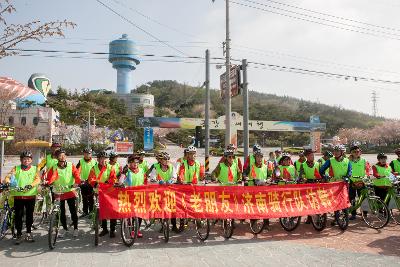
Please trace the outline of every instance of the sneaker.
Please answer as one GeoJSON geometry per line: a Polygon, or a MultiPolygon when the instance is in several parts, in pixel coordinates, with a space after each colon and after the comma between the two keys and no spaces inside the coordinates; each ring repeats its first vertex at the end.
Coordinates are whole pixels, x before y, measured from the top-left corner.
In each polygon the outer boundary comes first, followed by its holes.
{"type": "Polygon", "coordinates": [[[356,219],[356,215],[354,214],[352,214],[349,218],[349,220],[355,220],[356,219]]]}
{"type": "Polygon", "coordinates": [[[67,231],[65,229],[61,228],[58,233],[58,238],[63,238],[65,235],[67,231]]]}
{"type": "Polygon", "coordinates": [[[115,231],[110,231],[110,235],[109,233],[110,238],[115,238],[116,234],[115,236],[115,231]]]}
{"type": "Polygon", "coordinates": [[[25,238],[25,242],[26,241],[31,243],[35,241],[33,238],[32,234],[31,233],[27,233],[25,238]]]}
{"type": "Polygon", "coordinates": [[[138,238],[142,238],[143,236],[143,235],[139,230],[137,236],[138,238]]]}
{"type": "Polygon", "coordinates": [[[23,241],[22,236],[23,235],[18,235],[16,236],[15,245],[18,245],[23,241]]]}
{"type": "Polygon", "coordinates": [[[99,236],[102,237],[108,234],[110,232],[106,229],[104,229],[100,232],[99,236]]]}
{"type": "Polygon", "coordinates": [[[79,233],[78,229],[74,229],[73,233],[73,237],[76,238],[77,238],[79,233]]]}

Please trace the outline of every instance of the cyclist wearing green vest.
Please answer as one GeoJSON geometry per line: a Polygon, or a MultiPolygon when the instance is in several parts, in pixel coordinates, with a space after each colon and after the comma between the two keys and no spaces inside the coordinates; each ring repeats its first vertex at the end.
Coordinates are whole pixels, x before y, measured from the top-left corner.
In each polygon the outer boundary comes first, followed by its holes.
{"type": "Polygon", "coordinates": [[[261,185],[265,185],[268,177],[268,167],[263,157],[263,152],[262,154],[261,150],[257,150],[253,154],[255,158],[254,162],[252,163],[243,175],[246,179],[247,183],[248,186],[261,185]]]}
{"type": "Polygon", "coordinates": [[[107,165],[111,172],[111,169],[114,169],[115,173],[115,174],[118,178],[120,174],[122,170],[122,168],[121,166],[118,162],[118,155],[113,152],[112,151],[109,155],[109,161],[108,165],[107,165]]]}
{"type": "MultiPolygon", "coordinates": [[[[319,160],[318,158],[318,162],[320,166],[320,168],[321,168],[327,160],[333,157],[333,156],[332,152],[328,151],[325,151],[323,154],[323,158],[322,156],[319,160]]],[[[329,170],[326,170],[326,174],[328,177],[329,173],[329,170]]]]}
{"type": "Polygon", "coordinates": [[[145,155],[145,152],[143,150],[139,150],[135,153],[139,156],[139,167],[143,169],[145,173],[149,170],[149,166],[148,162],[144,159],[145,155]]]}
{"type": "MultiPolygon", "coordinates": [[[[98,184],[114,184],[117,182],[116,173],[114,168],[110,168],[106,162],[107,156],[106,152],[101,151],[97,155],[97,162],[90,171],[88,179],[89,183],[93,188],[97,188],[98,184]]],[[[100,237],[104,236],[109,233],[110,238],[115,238],[115,231],[117,220],[111,218],[110,223],[110,232],[108,231],[107,226],[107,220],[102,220],[102,230],[99,235],[100,237]]]]}
{"type": "Polygon", "coordinates": [[[149,177],[150,181],[154,183],[165,184],[172,184],[176,182],[177,178],[177,173],[173,165],[169,162],[170,158],[170,155],[166,152],[161,152],[159,156],[159,158],[160,162],[155,164],[153,170],[150,172],[149,177]]]}
{"type": "MultiPolygon", "coordinates": [[[[361,155],[362,152],[360,147],[357,145],[355,145],[350,148],[351,155],[349,157],[350,163],[352,167],[352,175],[350,178],[351,183],[349,189],[349,193],[350,203],[354,203],[357,193],[360,195],[361,190],[360,186],[363,186],[362,178],[369,176],[370,170],[370,166],[366,159],[362,158],[361,155]]],[[[349,220],[353,220],[356,219],[356,210],[354,210],[349,220]]]]}
{"type": "MultiPolygon", "coordinates": [[[[241,173],[242,171],[244,166],[242,166],[242,162],[241,162],[240,158],[234,155],[234,160],[240,171],[241,173]]],[[[237,148],[235,144],[229,144],[226,148],[226,150],[231,150],[235,153],[237,152],[237,148]]],[[[225,161],[225,157],[223,155],[220,159],[219,163],[221,163],[225,161]]]]}
{"type": "Polygon", "coordinates": [[[243,173],[244,173],[248,174],[250,171],[250,166],[254,165],[255,161],[255,153],[256,153],[260,151],[261,153],[261,146],[257,144],[256,143],[253,147],[253,154],[248,156],[245,161],[245,162],[243,166],[243,173]]]}
{"type": "MultiPolygon", "coordinates": [[[[135,186],[146,185],[147,183],[146,175],[143,169],[139,167],[140,161],[140,156],[136,155],[130,155],[128,158],[128,165],[124,169],[121,174],[119,179],[119,183],[123,185],[128,187],[135,186]]],[[[143,237],[142,233],[138,230],[137,236],[138,238],[142,238],[143,237]]],[[[139,222],[139,228],[140,229],[142,218],[138,218],[139,222]]]]}
{"type": "Polygon", "coordinates": [[[277,179],[281,179],[285,180],[290,181],[294,180],[297,176],[297,172],[295,167],[291,164],[291,158],[289,154],[285,153],[284,153],[280,159],[279,164],[276,168],[274,174],[274,178],[277,179]]]}
{"type": "Polygon", "coordinates": [[[212,170],[211,176],[214,181],[216,180],[222,185],[234,185],[241,182],[242,180],[242,174],[240,169],[238,166],[237,162],[235,160],[234,150],[225,150],[224,153],[224,161],[219,163],[213,171],[212,170]]]}
{"type": "Polygon", "coordinates": [[[390,165],[392,170],[392,173],[395,175],[400,175],[400,148],[397,148],[394,152],[397,156],[398,158],[391,161],[390,165]]]}
{"type": "Polygon", "coordinates": [[[81,187],[80,185],[81,190],[83,209],[83,213],[80,218],[86,217],[89,213],[93,211],[94,202],[94,198],[93,187],[88,183],[88,179],[90,171],[95,164],[96,163],[94,159],[92,159],[92,150],[88,148],[86,148],[83,152],[84,155],[82,159],[81,158],[76,166],[76,167],[79,171],[82,182],[81,187]]]}
{"type": "Polygon", "coordinates": [[[78,219],[76,205],[76,192],[74,187],[79,185],[81,181],[80,178],[79,171],[71,162],[67,162],[66,157],[66,151],[62,149],[57,151],[57,157],[58,163],[52,167],[48,174],[47,184],[53,185],[53,192],[55,197],[60,199],[60,220],[63,228],[59,230],[58,235],[59,238],[63,238],[66,232],[68,231],[65,210],[65,202],[67,202],[71,216],[72,221],[74,226],[73,237],[78,237],[78,219]]]}
{"type": "Polygon", "coordinates": [[[376,179],[373,180],[374,185],[375,189],[375,194],[381,198],[383,201],[387,193],[389,187],[393,186],[389,178],[391,175],[391,168],[387,162],[387,157],[388,156],[383,153],[379,153],[377,156],[378,162],[374,165],[372,167],[373,175],[376,179]]]}
{"type": "Polygon", "coordinates": [[[293,163],[295,164],[294,165],[296,169],[297,173],[301,172],[300,171],[300,169],[302,165],[306,160],[306,158],[304,154],[304,151],[300,151],[299,155],[299,159],[293,163]]]}
{"type": "MultiPolygon", "coordinates": [[[[320,166],[318,162],[315,162],[315,158],[314,151],[311,149],[306,149],[304,152],[304,156],[306,157],[306,161],[302,163],[299,173],[299,180],[303,180],[306,183],[314,183],[322,178],[319,172],[319,170],[320,166]]],[[[307,216],[306,224],[310,224],[311,222],[311,216],[307,216]]]]}
{"type": "Polygon", "coordinates": [[[197,184],[199,181],[204,179],[205,174],[204,167],[196,158],[197,149],[193,146],[189,146],[187,149],[187,159],[183,161],[180,165],[178,173],[178,181],[179,183],[188,184],[197,184]]]}
{"type": "Polygon", "coordinates": [[[33,221],[33,216],[35,204],[35,200],[37,193],[37,188],[40,182],[40,178],[37,167],[32,165],[32,153],[29,151],[25,151],[20,154],[20,165],[14,167],[4,179],[4,184],[10,184],[11,190],[10,195],[14,198],[15,220],[15,227],[17,231],[16,245],[20,244],[22,241],[22,232],[24,209],[25,209],[26,236],[25,240],[29,242],[34,242],[31,232],[33,221]],[[24,191],[13,191],[12,187],[24,188],[24,191]]]}
{"type": "Polygon", "coordinates": [[[329,159],[324,163],[320,169],[320,174],[321,176],[325,176],[325,172],[329,169],[329,173],[330,181],[332,182],[339,181],[343,181],[344,178],[350,178],[352,174],[352,167],[350,163],[348,158],[345,157],[345,153],[346,149],[343,145],[336,145],[333,149],[333,157],[329,159]]]}
{"type": "Polygon", "coordinates": [[[52,143],[51,148],[51,153],[46,155],[45,157],[37,166],[39,171],[42,171],[44,167],[46,167],[46,171],[48,171],[50,170],[52,166],[57,164],[57,160],[56,153],[61,147],[61,144],[57,143],[52,143]]]}

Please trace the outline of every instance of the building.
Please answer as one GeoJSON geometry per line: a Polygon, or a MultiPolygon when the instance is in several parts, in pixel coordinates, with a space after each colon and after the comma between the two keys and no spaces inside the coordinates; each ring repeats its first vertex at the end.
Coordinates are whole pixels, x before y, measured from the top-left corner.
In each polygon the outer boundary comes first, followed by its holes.
{"type": "Polygon", "coordinates": [[[135,111],[137,107],[145,107],[147,106],[154,107],[154,96],[150,94],[140,94],[133,93],[129,94],[116,94],[116,98],[117,98],[124,101],[127,108],[129,114],[133,114],[135,111]]]}
{"type": "Polygon", "coordinates": [[[60,122],[59,117],[59,113],[53,109],[49,107],[38,106],[38,105],[26,108],[21,109],[16,106],[15,102],[11,101],[6,105],[2,104],[1,113],[2,113],[0,118],[3,123],[4,124],[15,127],[17,130],[19,129],[23,130],[25,128],[27,132],[26,135],[31,135],[28,139],[36,139],[51,142],[53,141],[53,138],[59,135],[58,128],[60,122]]]}

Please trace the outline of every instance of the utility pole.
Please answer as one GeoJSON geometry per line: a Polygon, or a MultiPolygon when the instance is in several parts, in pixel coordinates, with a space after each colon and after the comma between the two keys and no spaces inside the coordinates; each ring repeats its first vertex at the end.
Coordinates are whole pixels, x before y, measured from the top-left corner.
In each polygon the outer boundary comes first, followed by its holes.
{"type": "Polygon", "coordinates": [[[229,18],[229,0],[225,0],[226,4],[226,36],[225,45],[226,67],[226,89],[224,97],[225,97],[225,125],[226,129],[225,138],[225,147],[229,145],[231,142],[231,89],[230,70],[231,66],[230,59],[230,41],[229,18]]]}
{"type": "Polygon", "coordinates": [[[372,93],[372,100],[373,116],[376,117],[377,115],[377,101],[378,99],[377,94],[375,90],[373,90],[372,93]]]}
{"type": "Polygon", "coordinates": [[[87,139],[88,137],[87,142],[87,148],[90,149],[90,134],[91,128],[90,130],[91,126],[90,128],[91,115],[89,110],[88,117],[88,119],[87,124],[88,122],[87,129],[88,133],[87,134],[88,136],[87,139]]]}
{"type": "Polygon", "coordinates": [[[243,131],[244,129],[243,135],[244,155],[244,159],[248,159],[247,158],[249,154],[249,121],[248,92],[247,71],[247,59],[242,59],[243,82],[243,131]]]}
{"type": "Polygon", "coordinates": [[[208,49],[207,48],[205,58],[206,56],[206,66],[205,93],[205,172],[208,173],[209,171],[209,142],[210,136],[209,119],[210,113],[209,115],[210,107],[210,54],[208,49]]]}

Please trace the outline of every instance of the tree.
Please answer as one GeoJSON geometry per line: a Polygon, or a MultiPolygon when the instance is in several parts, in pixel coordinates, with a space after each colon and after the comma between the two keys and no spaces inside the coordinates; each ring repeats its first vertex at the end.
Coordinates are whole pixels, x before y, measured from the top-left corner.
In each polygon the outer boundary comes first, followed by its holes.
{"type": "Polygon", "coordinates": [[[17,51],[13,50],[18,44],[27,40],[35,40],[39,41],[47,37],[57,36],[60,37],[64,37],[63,29],[71,27],[74,28],[76,24],[67,20],[47,22],[42,22],[38,20],[22,24],[7,24],[6,16],[15,13],[16,9],[12,3],[12,0],[0,0],[0,27],[4,27],[3,31],[0,34],[0,59],[9,56],[17,54],[17,51]]]}

